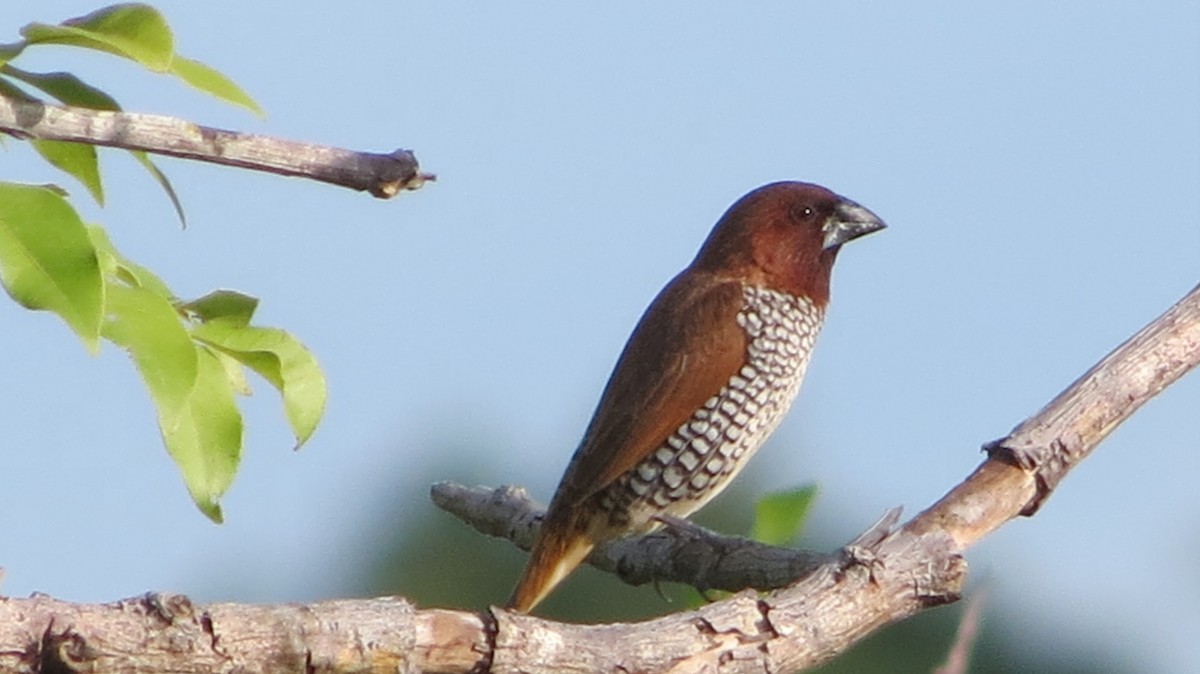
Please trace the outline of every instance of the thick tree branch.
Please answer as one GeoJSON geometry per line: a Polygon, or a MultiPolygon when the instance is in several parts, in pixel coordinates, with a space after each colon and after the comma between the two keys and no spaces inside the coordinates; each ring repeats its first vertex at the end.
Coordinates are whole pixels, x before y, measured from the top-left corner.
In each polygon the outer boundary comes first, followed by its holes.
{"type": "Polygon", "coordinates": [[[94,110],[85,108],[58,106],[35,100],[17,100],[0,96],[0,131],[16,137],[75,142],[142,151],[290,176],[301,177],[368,192],[377,197],[390,198],[403,191],[417,189],[436,176],[422,172],[412,151],[400,149],[388,154],[360,152],[202,126],[169,116],[94,110]]]}
{"type": "MultiPolygon", "coordinates": [[[[495,608],[482,613],[416,609],[399,598],[266,607],[223,604],[194,607],[183,597],[156,595],[105,605],[73,605],[43,597],[0,600],[0,674],[34,672],[244,672],[574,672],[615,671],[676,672],[720,671],[725,672],[797,671],[824,662],[882,625],[959,597],[967,568],[960,554],[1011,518],[1031,513],[1060,478],[1142,403],[1200,363],[1200,285],[1174,307],[1128,341],[1008,437],[988,445],[989,459],[937,503],[891,533],[867,536],[786,587],[763,596],[749,590],[705,607],[639,623],[589,626],[558,623],[495,608]]],[[[486,493],[510,519],[481,515],[479,527],[527,544],[537,524],[535,510],[518,490],[486,493]]],[[[482,493],[442,486],[434,498],[459,514],[484,512],[468,504],[482,493]]],[[[665,532],[703,548],[709,536],[689,527],[671,527],[665,532]]],[[[646,543],[634,541],[624,555],[637,555],[646,543]]],[[[738,539],[723,539],[711,547],[743,545],[738,539]]],[[[603,554],[588,561],[598,565],[611,564],[603,554]]]]}
{"type": "Polygon", "coordinates": [[[468,613],[431,610],[419,611],[402,598],[322,602],[308,605],[253,606],[232,604],[193,605],[184,595],[153,593],[108,604],[77,605],[38,595],[29,599],[0,599],[0,673],[13,674],[88,672],[161,673],[195,674],[219,672],[268,673],[470,671],[488,650],[483,620],[468,613]]]}

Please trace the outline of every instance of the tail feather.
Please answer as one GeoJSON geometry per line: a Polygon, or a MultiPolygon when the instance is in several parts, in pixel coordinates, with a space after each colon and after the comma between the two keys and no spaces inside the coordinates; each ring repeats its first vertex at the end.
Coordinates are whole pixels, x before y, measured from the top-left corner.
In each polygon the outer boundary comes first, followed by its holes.
{"type": "Polygon", "coordinates": [[[523,573],[507,604],[509,609],[522,613],[528,613],[539,603],[586,558],[596,544],[583,533],[568,527],[564,531],[548,528],[544,522],[542,532],[535,544],[523,573]]]}

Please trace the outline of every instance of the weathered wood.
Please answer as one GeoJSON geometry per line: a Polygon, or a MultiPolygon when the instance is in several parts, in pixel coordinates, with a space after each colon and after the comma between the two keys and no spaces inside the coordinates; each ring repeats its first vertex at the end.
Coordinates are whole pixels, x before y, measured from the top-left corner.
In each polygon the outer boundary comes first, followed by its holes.
{"type": "MultiPolygon", "coordinates": [[[[215,672],[497,672],[789,672],[809,668],[830,659],[881,626],[958,598],[967,572],[962,552],[1014,517],[1028,513],[1061,478],[1138,406],[1200,363],[1200,285],[1173,308],[1119,348],[1004,440],[992,444],[989,458],[941,500],[899,528],[877,527],[791,584],[764,595],[748,590],[705,607],[638,623],[588,626],[565,624],[496,609],[481,613],[417,609],[401,598],[322,602],[309,605],[261,606],[226,604],[195,606],[179,595],[150,595],[112,604],[80,606],[40,596],[27,599],[0,599],[0,674],[93,672],[131,674],[171,671],[183,674],[215,672]]],[[[483,529],[528,543],[539,512],[520,492],[442,489],[439,504],[462,498],[498,498],[506,521],[485,512],[483,529]]],[[[664,532],[704,548],[707,535],[691,528],[670,527],[664,532]]],[[[741,539],[714,539],[722,556],[741,539]]],[[[460,515],[474,511],[458,502],[450,508],[460,515]]],[[[635,540],[625,554],[644,554],[635,540]]]]}
{"type": "Polygon", "coordinates": [[[422,172],[412,151],[401,149],[385,154],[363,152],[207,127],[169,116],[96,110],[52,105],[41,101],[16,100],[0,96],[0,131],[17,137],[73,142],[135,150],[315,180],[370,193],[379,198],[390,198],[404,191],[417,189],[436,176],[422,172]]]}

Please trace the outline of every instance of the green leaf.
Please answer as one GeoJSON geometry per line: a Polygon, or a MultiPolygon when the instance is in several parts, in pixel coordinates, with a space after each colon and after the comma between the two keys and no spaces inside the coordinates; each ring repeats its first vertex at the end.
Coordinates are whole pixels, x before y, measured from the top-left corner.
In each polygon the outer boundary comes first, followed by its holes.
{"type": "Polygon", "coordinates": [[[235,402],[226,371],[217,357],[208,349],[197,347],[198,365],[195,383],[173,427],[162,431],[169,452],[183,474],[186,486],[197,507],[213,521],[219,523],[223,521],[219,500],[231,485],[239,466],[244,436],[244,423],[235,402]]]}
{"type": "Polygon", "coordinates": [[[25,308],[50,311],[59,315],[94,353],[97,349],[105,298],[97,253],[85,226],[69,203],[52,188],[0,183],[0,280],[11,297],[25,308]]]}
{"type": "Polygon", "coordinates": [[[179,423],[198,376],[197,351],[173,306],[167,299],[143,287],[133,287],[114,283],[107,286],[106,320],[103,329],[103,335],[130,353],[158,411],[159,422],[165,438],[179,423]]]}
{"type": "Polygon", "coordinates": [[[231,103],[245,107],[260,117],[264,116],[263,110],[243,89],[222,73],[200,62],[176,54],[171,65],[171,72],[188,84],[199,90],[231,103]]]}
{"type": "Polygon", "coordinates": [[[61,44],[102,51],[130,59],[155,72],[167,72],[170,68],[174,50],[172,34],[165,20],[159,12],[148,5],[132,3],[109,6],[84,16],[67,20],[58,25],[35,23],[25,26],[21,31],[28,44],[61,44]]]}
{"type": "Polygon", "coordinates": [[[231,484],[240,460],[244,424],[234,402],[228,373],[217,356],[192,341],[171,303],[149,289],[118,284],[109,285],[107,315],[103,335],[130,353],[156,407],[159,427],[168,452],[179,467],[188,490],[198,508],[214,521],[219,522],[223,519],[218,501],[231,484]]]}
{"type": "Polygon", "coordinates": [[[104,91],[87,84],[71,73],[60,72],[40,73],[25,71],[10,65],[0,68],[0,72],[37,88],[65,104],[99,110],[117,111],[121,109],[117,102],[104,91]]]}
{"type": "Polygon", "coordinates": [[[246,378],[245,367],[235,358],[219,350],[205,347],[208,352],[218,359],[225,373],[230,389],[239,395],[248,396],[253,393],[246,378]]]}
{"type": "Polygon", "coordinates": [[[756,505],[756,513],[750,536],[754,540],[771,545],[784,545],[792,541],[799,533],[807,516],[818,490],[814,484],[802,487],[768,494],[761,498],[756,505]]]}
{"type": "Polygon", "coordinates": [[[289,333],[279,329],[239,325],[234,320],[215,320],[193,327],[192,337],[228,354],[259,374],[281,393],[287,417],[297,441],[297,448],[311,437],[323,413],[327,395],[326,380],[313,355],[289,333]]]}
{"type": "Polygon", "coordinates": [[[240,293],[232,290],[221,289],[212,292],[198,299],[183,304],[178,307],[204,322],[219,320],[225,320],[236,326],[240,327],[248,325],[256,310],[259,302],[258,298],[240,293]]]}
{"type": "Polygon", "coordinates": [[[47,162],[78,180],[89,192],[99,205],[103,206],[104,202],[103,188],[100,175],[98,159],[95,147],[87,144],[52,140],[30,139],[31,145],[47,162]]]}
{"type": "Polygon", "coordinates": [[[259,105],[240,87],[224,74],[202,63],[176,54],[170,26],[158,11],[146,4],[131,3],[111,6],[81,17],[67,20],[58,25],[35,23],[25,26],[21,32],[26,40],[0,53],[0,66],[4,64],[28,44],[60,44],[97,50],[130,59],[155,72],[172,74],[199,90],[231,103],[242,106],[262,117],[263,112],[259,105]]]}
{"type": "Polygon", "coordinates": [[[167,177],[153,162],[146,152],[142,151],[130,151],[130,154],[146,169],[165,192],[170,200],[180,221],[182,226],[186,228],[186,217],[180,201],[171,183],[167,177]]]}
{"type": "MultiPolygon", "coordinates": [[[[129,286],[145,289],[169,304],[174,303],[174,295],[166,284],[156,275],[148,269],[126,258],[115,248],[104,229],[98,226],[90,226],[87,231],[100,258],[100,264],[104,274],[129,286]]],[[[178,313],[174,319],[179,320],[178,313]]]]}

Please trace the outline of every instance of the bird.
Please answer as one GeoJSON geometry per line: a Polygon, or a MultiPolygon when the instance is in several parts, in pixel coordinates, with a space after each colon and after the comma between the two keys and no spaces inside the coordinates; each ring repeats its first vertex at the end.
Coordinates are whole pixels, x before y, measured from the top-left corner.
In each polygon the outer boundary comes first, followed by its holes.
{"type": "Polygon", "coordinates": [[[721,492],[777,427],[797,395],[826,312],[833,264],[841,245],[887,226],[872,211],[817,184],[793,181],[767,183],[738,199],[720,218],[690,264],[660,291],[638,322],[619,357],[586,430],[546,510],[528,562],[506,606],[517,613],[529,613],[603,541],[654,531],[668,518],[686,518],[721,492]]]}

